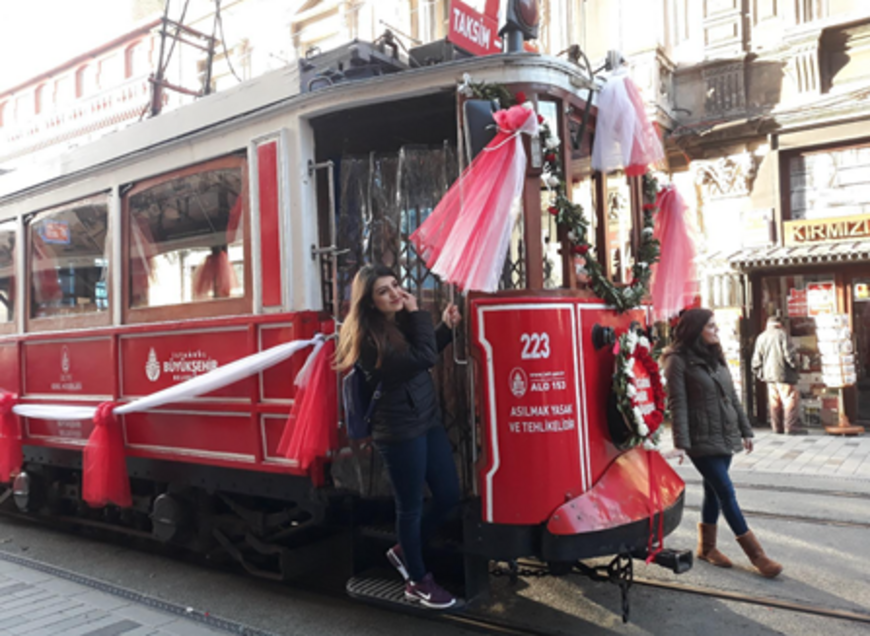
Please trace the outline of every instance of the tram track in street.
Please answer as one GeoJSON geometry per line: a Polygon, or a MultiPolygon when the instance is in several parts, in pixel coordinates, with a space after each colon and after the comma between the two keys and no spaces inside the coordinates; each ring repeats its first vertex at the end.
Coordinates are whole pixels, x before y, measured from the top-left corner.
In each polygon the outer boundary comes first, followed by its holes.
{"type": "MultiPolygon", "coordinates": [[[[870,522],[829,519],[804,515],[785,514],[754,510],[742,508],[744,516],[766,519],[803,523],[826,526],[830,526],[861,529],[870,529],[870,522]]],[[[683,510],[698,512],[701,510],[701,506],[691,505],[686,505],[683,510]]]]}
{"type": "MultiPolygon", "coordinates": [[[[247,636],[278,636],[273,633],[201,612],[193,611],[186,607],[159,599],[89,576],[79,574],[32,558],[16,555],[0,550],[0,560],[35,569],[54,576],[145,605],[154,609],[181,616],[204,625],[247,636]]],[[[559,636],[555,633],[472,614],[441,612],[422,610],[403,612],[426,621],[446,624],[482,633],[509,636],[559,636]]],[[[0,510],[0,517],[35,525],[64,534],[70,533],[71,526],[108,532],[116,537],[126,536],[132,539],[151,538],[145,533],[107,523],[67,517],[42,518],[9,510],[0,510]]],[[[342,591],[329,591],[325,589],[302,588],[309,593],[347,605],[357,605],[361,603],[350,598],[342,591]]],[[[207,569],[244,576],[251,576],[236,568],[203,560],[195,560],[198,565],[207,569]]],[[[368,605],[374,610],[390,612],[401,611],[368,605]]],[[[141,552],[147,550],[140,544],[128,548],[141,552]]],[[[291,588],[295,586],[293,582],[285,584],[291,588]]]]}
{"type": "MultiPolygon", "coordinates": [[[[722,600],[811,615],[817,617],[838,619],[870,625],[870,612],[865,612],[826,607],[795,600],[787,600],[774,597],[753,595],[708,587],[664,581],[634,576],[633,585],[665,590],[678,593],[695,595],[722,600]]],[[[544,569],[547,565],[531,560],[519,560],[519,564],[522,568],[539,569],[544,569]]]]}
{"type": "MultiPolygon", "coordinates": [[[[702,586],[653,579],[634,576],[633,585],[681,594],[693,595],[819,617],[854,622],[870,626],[870,612],[833,608],[801,601],[754,595],[702,586]]],[[[506,636],[557,636],[554,632],[491,618],[475,612],[459,613],[432,613],[424,610],[414,611],[405,610],[404,613],[426,620],[488,634],[502,634],[506,636]]],[[[43,571],[172,613],[181,614],[179,607],[97,579],[73,573],[40,561],[0,552],[0,559],[35,567],[43,571]]],[[[66,517],[62,519],[44,519],[8,510],[0,511],[0,516],[31,523],[65,533],[73,526],[107,531],[116,535],[126,535],[131,539],[142,539],[143,533],[105,523],[66,517]]],[[[225,629],[233,633],[257,635],[270,633],[217,617],[192,615],[183,607],[185,616],[204,624],[225,629]]],[[[755,513],[746,511],[748,515],[865,529],[869,524],[766,513],[755,513]]],[[[304,588],[309,592],[341,603],[358,604],[342,592],[304,588]]],[[[548,567],[539,561],[522,559],[517,563],[524,569],[543,571],[548,567]]],[[[197,560],[205,568],[231,572],[248,576],[237,569],[197,560]]],[[[143,551],[141,544],[131,549],[143,551]]]]}
{"type": "MultiPolygon", "coordinates": [[[[735,480],[734,485],[738,491],[743,490],[768,491],[773,492],[791,494],[826,496],[838,498],[857,499],[863,499],[870,500],[870,493],[854,492],[842,490],[830,490],[818,488],[810,488],[795,486],[771,485],[751,483],[742,483],[735,480]]],[[[687,485],[702,487],[704,483],[700,480],[694,479],[684,479],[684,483],[687,485]]]]}

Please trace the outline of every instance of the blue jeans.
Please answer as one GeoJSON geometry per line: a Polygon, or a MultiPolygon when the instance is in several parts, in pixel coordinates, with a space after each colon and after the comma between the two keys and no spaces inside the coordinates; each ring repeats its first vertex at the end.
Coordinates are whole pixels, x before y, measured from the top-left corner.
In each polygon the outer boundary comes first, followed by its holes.
{"type": "Polygon", "coordinates": [[[731,455],[717,455],[715,456],[690,457],[692,462],[703,478],[704,497],[702,507],[702,522],[706,524],[716,524],[721,510],[735,536],[740,536],[748,532],[748,527],[737,502],[735,490],[728,471],[732,460],[731,455]]]}
{"type": "Polygon", "coordinates": [[[427,573],[422,556],[422,548],[440,526],[456,508],[460,498],[459,482],[450,442],[443,426],[439,425],[431,428],[425,433],[413,439],[391,443],[374,443],[382,456],[390,477],[394,493],[397,516],[396,524],[398,537],[407,569],[412,581],[420,581],[427,573]],[[424,483],[428,485],[433,497],[424,511],[424,483]]]}

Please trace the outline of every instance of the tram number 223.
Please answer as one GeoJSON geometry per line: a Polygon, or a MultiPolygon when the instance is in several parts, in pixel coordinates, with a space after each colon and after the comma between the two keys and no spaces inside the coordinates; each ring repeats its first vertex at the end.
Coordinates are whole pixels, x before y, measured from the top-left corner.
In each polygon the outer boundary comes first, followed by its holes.
{"type": "Polygon", "coordinates": [[[521,354],[521,359],[527,360],[546,359],[550,358],[550,342],[548,333],[521,333],[520,340],[523,346],[521,354]]]}

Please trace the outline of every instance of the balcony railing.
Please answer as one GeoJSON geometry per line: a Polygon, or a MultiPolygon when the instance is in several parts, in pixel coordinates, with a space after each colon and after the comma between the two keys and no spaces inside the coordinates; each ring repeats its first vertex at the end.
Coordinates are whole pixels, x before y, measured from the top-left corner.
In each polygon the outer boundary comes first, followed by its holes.
{"type": "MultiPolygon", "coordinates": [[[[141,75],[130,79],[121,84],[38,115],[22,123],[10,123],[0,129],[0,161],[8,159],[82,136],[117,128],[127,122],[135,121],[145,114],[151,101],[149,76],[141,75]]],[[[183,101],[179,95],[164,93],[164,99],[173,102],[164,106],[177,106],[183,101]]]]}

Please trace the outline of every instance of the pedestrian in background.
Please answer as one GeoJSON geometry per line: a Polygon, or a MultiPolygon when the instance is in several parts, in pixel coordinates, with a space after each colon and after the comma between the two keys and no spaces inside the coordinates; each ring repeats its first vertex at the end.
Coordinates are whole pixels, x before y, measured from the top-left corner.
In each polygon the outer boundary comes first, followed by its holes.
{"type": "Polygon", "coordinates": [[[753,450],[753,431],[737,397],[718,337],[718,328],[712,311],[698,308],[685,311],[677,324],[674,343],[664,353],[664,360],[674,445],[685,452],[703,478],[704,495],[699,530],[698,558],[720,567],[731,567],[732,563],[717,547],[717,522],[721,511],[740,545],[758,571],[767,578],[776,577],[782,570],[782,566],[766,556],[758,540],[748,527],[738,503],[729,471],[733,454],[745,449],[747,453],[753,450]]]}
{"type": "Polygon", "coordinates": [[[755,376],[767,385],[769,418],[772,430],[776,433],[794,435],[806,434],[807,430],[800,426],[799,415],[799,394],[796,386],[799,374],[796,356],[793,346],[779,318],[774,316],[768,319],[766,329],[756,340],[752,363],[752,369],[755,376]]]}

